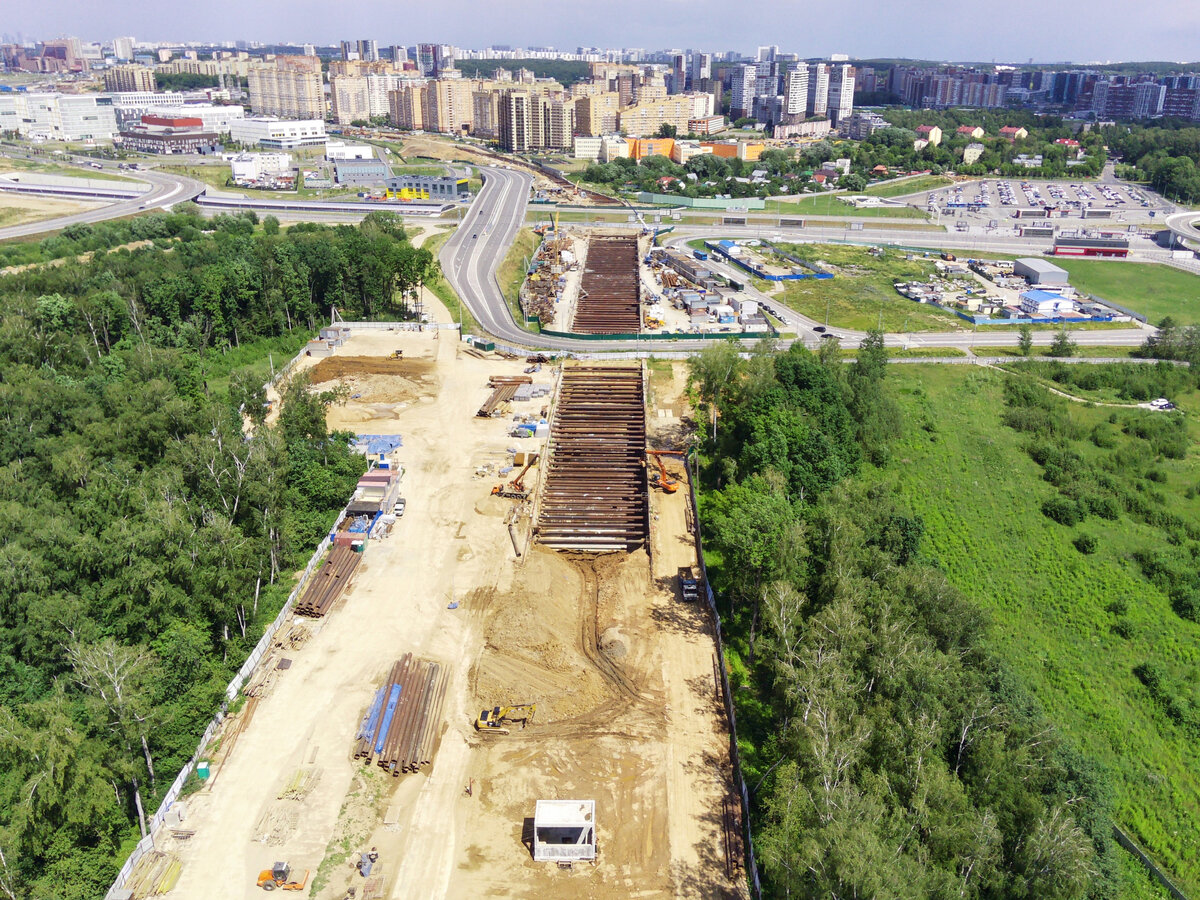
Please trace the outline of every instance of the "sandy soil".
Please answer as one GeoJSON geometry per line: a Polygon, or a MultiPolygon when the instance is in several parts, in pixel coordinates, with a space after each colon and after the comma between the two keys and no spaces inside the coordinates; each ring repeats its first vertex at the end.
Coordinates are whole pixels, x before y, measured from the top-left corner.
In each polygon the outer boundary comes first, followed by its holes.
{"type": "Polygon", "coordinates": [[[69,215],[96,208],[102,204],[81,202],[72,200],[50,199],[36,195],[13,193],[6,191],[0,191],[0,227],[24,224],[69,215]]]}
{"type": "MultiPolygon", "coordinates": [[[[409,508],[387,539],[372,542],[345,599],[298,650],[282,650],[292,667],[274,673],[244,728],[232,727],[209,786],[186,800],[187,840],[158,839],[183,860],[183,873],[170,898],[259,897],[254,876],[278,858],[320,877],[310,897],[340,900],[352,885],[362,898],[368,885],[350,867],[358,852],[374,845],[380,851],[382,897],[413,898],[496,896],[673,897],[745,897],[744,887],[726,877],[720,805],[729,788],[728,740],[714,679],[714,650],[706,608],[679,602],[675,570],[694,562],[685,492],[653,496],[654,530],[650,552],[592,557],[556,553],[528,545],[528,514],[488,492],[497,479],[474,477],[477,468],[508,463],[506,448],[539,449],[530,441],[507,437],[505,420],[475,418],[489,374],[516,374],[525,363],[469,357],[449,334],[386,333],[356,336],[313,371],[323,384],[345,383],[362,396],[330,411],[331,426],[402,434],[403,492],[409,508]],[[395,779],[351,759],[355,727],[389,665],[406,651],[445,664],[450,673],[443,734],[431,769],[395,779]],[[533,862],[525,838],[537,798],[596,799],[600,859],[568,870],[533,862]],[[507,702],[537,702],[535,723],[509,735],[477,735],[470,724],[482,707],[507,702]],[[304,800],[280,799],[281,790],[305,767],[321,773],[304,800]],[[398,364],[378,358],[399,347],[406,355],[398,364]]],[[[680,413],[676,380],[665,379],[657,394],[680,413]]]]}

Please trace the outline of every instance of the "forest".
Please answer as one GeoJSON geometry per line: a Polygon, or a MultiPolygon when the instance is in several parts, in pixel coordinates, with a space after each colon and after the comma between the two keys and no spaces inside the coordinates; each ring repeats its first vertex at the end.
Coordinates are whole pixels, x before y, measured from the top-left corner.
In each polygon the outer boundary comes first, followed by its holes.
{"type": "Polygon", "coordinates": [[[1200,202],[1200,130],[1193,123],[1179,122],[1163,122],[1153,126],[1133,125],[1117,125],[1101,129],[1101,135],[1108,144],[1113,154],[1122,157],[1122,166],[1117,174],[1131,179],[1147,181],[1163,195],[1184,203],[1200,202]]]}
{"type": "Polygon", "coordinates": [[[739,752],[751,794],[754,841],[767,897],[989,898],[1098,898],[1116,896],[1121,861],[1111,835],[1112,794],[1100,768],[1052,724],[1027,686],[991,650],[987,615],[952,586],[925,546],[926,521],[906,508],[887,485],[854,476],[892,464],[892,446],[907,427],[891,386],[881,333],[871,333],[850,365],[831,341],[815,355],[798,344],[779,354],[766,347],[743,359],[732,346],[715,345],[692,359],[691,378],[704,428],[701,511],[709,571],[724,621],[726,654],[737,711],[739,752]]]}
{"type": "MultiPolygon", "coordinates": [[[[0,276],[0,512],[5,534],[0,556],[6,574],[0,590],[0,893],[35,900],[91,900],[102,895],[216,710],[224,688],[288,596],[291,572],[302,566],[348,497],[366,462],[347,448],[348,435],[327,433],[324,411],[336,393],[314,393],[300,377],[288,382],[277,426],[266,427],[263,385],[250,366],[270,350],[294,352],[334,305],[350,317],[402,317],[413,288],[436,270],[427,252],[414,249],[394,218],[376,216],[357,227],[298,226],[283,232],[274,221],[222,216],[210,222],[186,214],[156,218],[176,237],[0,276]]],[[[87,242],[86,226],[48,241],[87,242]]]]}

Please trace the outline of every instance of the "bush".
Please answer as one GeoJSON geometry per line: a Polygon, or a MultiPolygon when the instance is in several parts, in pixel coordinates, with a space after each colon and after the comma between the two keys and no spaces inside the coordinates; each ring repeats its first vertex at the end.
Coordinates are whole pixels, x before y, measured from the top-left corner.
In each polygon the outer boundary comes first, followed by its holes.
{"type": "Polygon", "coordinates": [[[1084,533],[1079,535],[1074,539],[1073,543],[1076,549],[1081,553],[1087,555],[1094,553],[1097,548],[1098,542],[1096,538],[1092,535],[1084,533]]]}
{"type": "Polygon", "coordinates": [[[1078,504],[1074,501],[1062,496],[1056,496],[1045,501],[1042,505],[1042,512],[1049,518],[1063,525],[1073,526],[1079,523],[1083,517],[1078,504]]]}

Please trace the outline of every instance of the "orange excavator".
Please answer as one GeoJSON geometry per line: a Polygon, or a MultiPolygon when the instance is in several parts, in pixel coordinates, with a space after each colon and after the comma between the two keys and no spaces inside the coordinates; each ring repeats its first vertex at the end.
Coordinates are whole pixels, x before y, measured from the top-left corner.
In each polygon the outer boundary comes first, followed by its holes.
{"type": "Polygon", "coordinates": [[[287,891],[303,891],[307,884],[309,873],[307,869],[302,881],[291,880],[291,866],[286,862],[276,862],[271,869],[262,870],[258,877],[257,886],[268,891],[279,889],[287,891]]]}
{"type": "Polygon", "coordinates": [[[506,484],[502,483],[493,487],[490,495],[521,500],[527,499],[529,492],[525,487],[523,479],[531,467],[536,464],[539,458],[538,454],[530,453],[524,467],[518,475],[506,484]]]}
{"type": "Polygon", "coordinates": [[[659,471],[650,473],[650,482],[658,487],[666,493],[675,493],[678,489],[679,482],[667,472],[662,460],[662,456],[679,456],[677,452],[666,451],[648,450],[647,454],[655,460],[659,471]]]}

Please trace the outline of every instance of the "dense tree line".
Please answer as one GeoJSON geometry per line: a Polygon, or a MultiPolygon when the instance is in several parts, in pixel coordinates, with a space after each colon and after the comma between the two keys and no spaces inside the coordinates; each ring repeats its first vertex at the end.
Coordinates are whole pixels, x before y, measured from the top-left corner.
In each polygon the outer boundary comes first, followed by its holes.
{"type": "Polygon", "coordinates": [[[86,900],[102,896],[129,848],[193,749],[230,679],[289,593],[289,573],[302,564],[345,500],[366,463],[348,450],[346,435],[327,433],[324,409],[340,395],[314,392],[302,378],[289,383],[276,427],[265,427],[262,383],[224,361],[247,355],[230,347],[295,334],[298,344],[332,303],[358,314],[390,313],[414,284],[413,249],[390,219],[354,227],[256,228],[247,219],[207,224],[195,219],[165,248],[149,247],[29,269],[0,279],[0,514],[5,536],[0,555],[0,872],[0,893],[35,900],[86,900]]]}
{"type": "Polygon", "coordinates": [[[692,362],[692,381],[706,419],[701,510],[713,582],[726,609],[727,657],[738,711],[739,749],[751,793],[755,843],[768,897],[995,898],[1110,897],[1117,867],[1110,835],[1108,790],[1097,768],[1060,737],[1027,691],[987,650],[985,617],[922,554],[923,521],[897,506],[885,482],[849,477],[889,458],[889,443],[903,425],[889,390],[881,335],[872,334],[852,365],[843,363],[834,341],[815,355],[799,345],[776,355],[770,346],[742,359],[733,347],[711,347],[692,362]]]}

